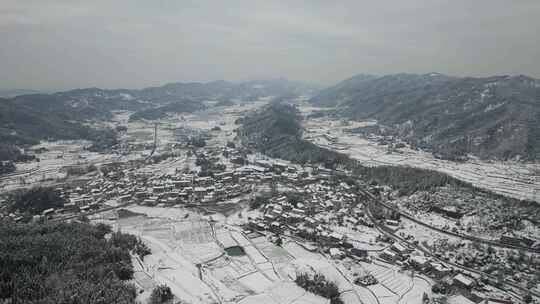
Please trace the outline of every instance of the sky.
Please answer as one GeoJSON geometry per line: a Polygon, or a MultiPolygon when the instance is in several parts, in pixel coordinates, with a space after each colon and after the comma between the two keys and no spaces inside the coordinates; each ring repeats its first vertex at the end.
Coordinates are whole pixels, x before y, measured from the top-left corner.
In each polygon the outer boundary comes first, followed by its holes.
{"type": "Polygon", "coordinates": [[[418,73],[438,72],[458,76],[476,76],[522,74],[540,78],[540,0],[380,0],[376,1],[350,0],[331,1],[325,0],[225,0],[170,0],[129,0],[0,0],[0,89],[16,89],[58,90],[85,87],[120,88],[139,88],[181,81],[241,80],[283,77],[323,85],[330,85],[359,73],[382,75],[401,72],[418,73]]]}

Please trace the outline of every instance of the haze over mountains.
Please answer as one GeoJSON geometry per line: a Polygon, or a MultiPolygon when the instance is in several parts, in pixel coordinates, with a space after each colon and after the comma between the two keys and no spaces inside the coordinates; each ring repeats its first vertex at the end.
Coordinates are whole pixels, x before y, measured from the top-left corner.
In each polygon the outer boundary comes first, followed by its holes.
{"type": "Polygon", "coordinates": [[[534,160],[540,158],[540,81],[526,76],[497,76],[482,78],[464,78],[448,76],[436,73],[428,74],[398,74],[382,76],[358,75],[322,91],[309,101],[315,105],[333,107],[332,113],[352,119],[376,119],[379,123],[388,127],[377,131],[399,136],[418,146],[431,149],[437,153],[455,158],[470,153],[487,158],[494,157],[504,159],[519,157],[523,159],[534,160]]]}
{"type": "Polygon", "coordinates": [[[85,121],[95,119],[111,119],[113,110],[126,110],[135,111],[134,117],[151,119],[155,119],[167,112],[191,112],[203,108],[202,102],[206,100],[226,101],[237,100],[254,100],[263,96],[286,96],[304,94],[315,89],[310,86],[282,79],[257,80],[240,83],[236,83],[224,81],[216,81],[205,83],[172,83],[157,87],[151,87],[139,90],[117,89],[111,90],[95,88],[79,89],[51,94],[39,94],[23,95],[8,99],[0,99],[0,141],[5,144],[25,145],[38,143],[40,139],[95,139],[95,131],[81,123],[85,121]]]}
{"type": "Polygon", "coordinates": [[[397,74],[382,76],[358,75],[320,91],[315,87],[282,79],[252,81],[237,83],[222,81],[202,83],[174,83],[137,90],[87,88],[49,94],[23,95],[8,99],[0,99],[0,138],[4,144],[23,145],[34,144],[43,139],[71,139],[82,138],[95,140],[96,131],[80,123],[95,119],[111,119],[113,110],[134,110],[131,119],[158,119],[169,113],[192,112],[206,108],[204,101],[211,101],[220,105],[226,105],[236,101],[247,101],[268,96],[280,97],[283,101],[301,95],[314,96],[309,100],[313,105],[332,108],[326,113],[350,119],[376,119],[380,125],[366,131],[399,137],[418,147],[428,150],[449,159],[463,159],[468,153],[484,158],[536,160],[540,158],[540,81],[526,76],[497,76],[482,78],[454,77],[436,73],[424,74],[397,74]]]}

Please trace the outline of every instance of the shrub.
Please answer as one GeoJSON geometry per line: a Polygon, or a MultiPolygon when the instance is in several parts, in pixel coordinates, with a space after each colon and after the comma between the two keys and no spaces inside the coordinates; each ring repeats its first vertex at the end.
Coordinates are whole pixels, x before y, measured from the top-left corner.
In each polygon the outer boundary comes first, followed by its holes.
{"type": "Polygon", "coordinates": [[[132,279],[133,270],[128,250],[115,246],[110,240],[106,240],[103,236],[111,230],[103,225],[94,225],[83,223],[53,223],[9,224],[0,222],[0,303],[86,303],[90,304],[107,303],[115,303],[128,304],[135,303],[136,288],[122,280],[132,279]]]}
{"type": "Polygon", "coordinates": [[[312,277],[306,273],[301,273],[296,276],[295,283],[307,291],[318,295],[323,297],[329,299],[331,304],[342,304],[343,302],[340,298],[340,294],[337,286],[334,282],[328,281],[321,273],[317,273],[312,277]]]}
{"type": "Polygon", "coordinates": [[[10,209],[13,211],[18,211],[23,213],[36,214],[41,214],[45,210],[52,208],[62,208],[66,202],[66,199],[62,198],[58,192],[51,188],[47,187],[37,187],[31,189],[18,191],[12,194],[9,199],[11,202],[10,209]]]}
{"type": "Polygon", "coordinates": [[[150,304],[159,304],[164,303],[173,299],[173,295],[170,289],[167,285],[157,285],[152,291],[150,298],[150,304]]]}

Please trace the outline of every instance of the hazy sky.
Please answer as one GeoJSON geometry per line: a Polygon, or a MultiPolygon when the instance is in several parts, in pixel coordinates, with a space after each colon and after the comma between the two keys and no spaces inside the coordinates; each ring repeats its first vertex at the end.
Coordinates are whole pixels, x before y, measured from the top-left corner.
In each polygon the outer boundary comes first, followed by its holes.
{"type": "Polygon", "coordinates": [[[342,0],[338,1],[324,0],[299,1],[291,0],[215,0],[171,1],[147,0],[143,1],[101,0],[0,0],[0,88],[57,89],[97,86],[107,88],[121,87],[135,88],[178,81],[237,80],[259,78],[280,77],[326,84],[331,84],[358,73],[384,74],[400,72],[440,72],[455,75],[525,74],[540,78],[540,0],[398,0],[384,1],[342,0]]]}

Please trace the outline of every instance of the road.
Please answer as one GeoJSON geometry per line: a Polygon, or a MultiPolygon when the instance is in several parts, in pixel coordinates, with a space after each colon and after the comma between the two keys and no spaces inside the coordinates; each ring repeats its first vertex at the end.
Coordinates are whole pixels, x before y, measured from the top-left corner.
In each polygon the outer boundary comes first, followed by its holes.
{"type": "Polygon", "coordinates": [[[420,225],[443,234],[462,239],[484,244],[500,248],[517,249],[515,250],[527,251],[533,253],[540,253],[540,249],[533,249],[529,247],[521,246],[516,246],[495,241],[476,237],[469,235],[456,233],[433,226],[421,221],[413,216],[400,210],[399,208],[394,207],[379,200],[369,192],[363,191],[361,193],[368,197],[373,201],[382,206],[398,213],[402,216],[420,225]]]}
{"type": "MultiPolygon", "coordinates": [[[[478,275],[496,280],[498,279],[493,276],[478,270],[466,267],[462,265],[456,264],[439,258],[429,251],[411,242],[410,242],[399,236],[385,226],[380,224],[380,222],[374,218],[369,207],[369,203],[365,205],[365,212],[369,219],[373,222],[376,229],[383,234],[388,236],[395,240],[405,243],[412,248],[418,250],[424,254],[424,255],[429,257],[444,264],[449,265],[466,272],[478,274],[478,275]]],[[[519,290],[525,293],[529,293],[536,297],[540,297],[540,293],[531,290],[509,281],[504,282],[505,285],[519,290]]],[[[370,203],[380,204],[381,202],[377,200],[373,195],[369,194],[368,196],[370,199],[370,203]]],[[[426,227],[430,228],[431,226],[427,225],[426,227]]]]}

